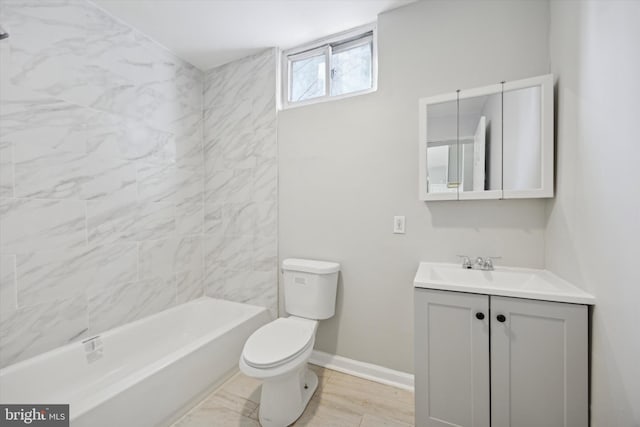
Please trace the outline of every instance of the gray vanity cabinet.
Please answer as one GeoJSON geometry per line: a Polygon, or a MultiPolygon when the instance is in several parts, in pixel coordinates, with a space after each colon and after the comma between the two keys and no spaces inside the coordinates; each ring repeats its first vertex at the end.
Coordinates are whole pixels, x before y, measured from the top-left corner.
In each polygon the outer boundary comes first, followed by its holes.
{"type": "Polygon", "coordinates": [[[588,310],[586,305],[490,296],[491,324],[491,410],[493,427],[532,427],[549,426],[588,427],[588,310]]]}
{"type": "Polygon", "coordinates": [[[426,289],[415,289],[415,377],[416,427],[458,426],[467,427],[584,427],[588,425],[588,322],[586,305],[554,302],[426,289]]]}
{"type": "Polygon", "coordinates": [[[415,289],[415,370],[416,426],[440,427],[445,426],[463,426],[488,427],[490,418],[489,380],[489,300],[486,295],[419,289],[415,289]],[[483,319],[475,318],[482,312],[483,319]]]}

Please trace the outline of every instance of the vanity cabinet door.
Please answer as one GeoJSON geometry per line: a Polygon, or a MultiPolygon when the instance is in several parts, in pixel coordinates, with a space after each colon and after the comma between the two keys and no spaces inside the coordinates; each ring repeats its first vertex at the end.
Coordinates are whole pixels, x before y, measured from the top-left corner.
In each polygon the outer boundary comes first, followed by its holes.
{"type": "Polygon", "coordinates": [[[491,403],[492,427],[538,427],[542,426],[565,427],[583,427],[588,425],[588,329],[587,306],[583,305],[491,296],[491,403]]]}
{"type": "Polygon", "coordinates": [[[415,289],[415,390],[416,426],[425,427],[455,426],[468,427],[489,427],[490,420],[489,383],[489,297],[484,295],[421,289],[415,289]]]}

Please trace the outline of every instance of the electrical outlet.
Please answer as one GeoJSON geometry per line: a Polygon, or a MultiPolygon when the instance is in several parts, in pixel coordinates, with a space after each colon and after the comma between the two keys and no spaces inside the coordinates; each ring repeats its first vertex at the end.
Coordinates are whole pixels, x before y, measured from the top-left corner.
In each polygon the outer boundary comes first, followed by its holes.
{"type": "Polygon", "coordinates": [[[393,221],[393,233],[398,234],[405,234],[405,216],[394,216],[393,221]]]}

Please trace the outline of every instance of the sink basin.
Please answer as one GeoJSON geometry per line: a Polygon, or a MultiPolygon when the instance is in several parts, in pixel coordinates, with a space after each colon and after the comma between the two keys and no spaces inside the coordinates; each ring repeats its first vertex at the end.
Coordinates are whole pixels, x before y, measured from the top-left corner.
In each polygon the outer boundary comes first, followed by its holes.
{"type": "Polygon", "coordinates": [[[500,270],[487,271],[468,269],[464,269],[458,266],[456,267],[445,265],[431,265],[428,270],[432,281],[457,283],[463,285],[472,285],[480,283],[484,284],[521,286],[533,280],[535,276],[528,272],[516,272],[500,270]]]}
{"type": "Polygon", "coordinates": [[[458,264],[434,263],[422,262],[419,267],[414,280],[414,287],[453,291],[535,299],[584,304],[594,304],[593,296],[546,270],[503,267],[497,267],[492,271],[486,271],[471,269],[464,269],[458,264]]]}

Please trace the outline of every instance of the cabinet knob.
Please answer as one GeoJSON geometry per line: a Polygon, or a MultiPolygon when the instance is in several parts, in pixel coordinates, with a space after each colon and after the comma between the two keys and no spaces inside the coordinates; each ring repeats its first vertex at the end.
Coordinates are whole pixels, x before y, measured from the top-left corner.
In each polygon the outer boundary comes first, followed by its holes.
{"type": "Polygon", "coordinates": [[[505,322],[506,318],[504,315],[500,314],[498,315],[497,315],[496,319],[500,322],[505,322]]]}
{"type": "Polygon", "coordinates": [[[478,320],[483,320],[485,317],[485,315],[481,312],[477,312],[475,316],[478,320]]]}

